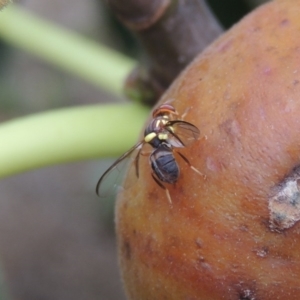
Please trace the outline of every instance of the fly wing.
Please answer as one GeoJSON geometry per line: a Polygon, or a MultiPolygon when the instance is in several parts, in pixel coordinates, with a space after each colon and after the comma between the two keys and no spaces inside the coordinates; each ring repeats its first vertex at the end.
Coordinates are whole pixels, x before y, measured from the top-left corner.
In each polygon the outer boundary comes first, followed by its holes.
{"type": "Polygon", "coordinates": [[[104,199],[116,195],[121,189],[125,189],[131,186],[135,181],[138,177],[138,161],[141,149],[143,145],[143,141],[141,141],[125,153],[112,164],[104,173],[99,180],[96,187],[96,192],[99,197],[104,199]],[[126,180],[126,187],[123,183],[124,179],[124,176],[128,168],[130,165],[130,172],[134,172],[135,174],[134,176],[130,176],[130,180],[126,180]]]}
{"type": "Polygon", "coordinates": [[[199,139],[200,135],[200,132],[198,128],[192,124],[181,120],[176,120],[172,121],[169,121],[166,126],[166,128],[169,132],[170,134],[170,138],[169,136],[168,141],[173,147],[178,148],[184,147],[189,145],[193,142],[199,139]]]}

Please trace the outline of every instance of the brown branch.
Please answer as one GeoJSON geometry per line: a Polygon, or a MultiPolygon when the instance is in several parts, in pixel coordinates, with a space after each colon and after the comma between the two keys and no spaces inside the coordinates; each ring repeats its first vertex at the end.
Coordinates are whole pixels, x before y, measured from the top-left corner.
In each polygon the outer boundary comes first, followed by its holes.
{"type": "Polygon", "coordinates": [[[135,33],[145,49],[146,58],[141,67],[134,71],[128,79],[125,86],[127,94],[131,97],[138,98],[144,102],[153,104],[170,84],[184,67],[200,52],[222,32],[221,27],[216,19],[211,13],[204,0],[126,0],[107,0],[109,5],[122,23],[135,33]]]}

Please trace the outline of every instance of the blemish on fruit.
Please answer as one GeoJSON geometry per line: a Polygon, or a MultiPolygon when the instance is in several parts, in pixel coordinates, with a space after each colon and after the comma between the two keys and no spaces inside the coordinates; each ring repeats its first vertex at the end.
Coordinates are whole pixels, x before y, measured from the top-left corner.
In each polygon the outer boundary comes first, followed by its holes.
{"type": "Polygon", "coordinates": [[[293,82],[293,84],[294,86],[299,84],[299,80],[295,79],[293,82]]]}
{"type": "Polygon", "coordinates": [[[124,240],[123,245],[123,251],[124,255],[126,258],[126,259],[130,260],[131,258],[131,246],[129,241],[128,240],[124,240]]]}
{"type": "Polygon", "coordinates": [[[231,95],[229,91],[229,89],[226,89],[223,94],[223,100],[227,101],[231,99],[231,95]]]}
{"type": "Polygon", "coordinates": [[[238,299],[241,300],[254,300],[256,299],[253,292],[249,289],[245,289],[241,291],[238,299]]]}
{"type": "Polygon", "coordinates": [[[225,132],[232,142],[234,143],[238,142],[238,141],[241,136],[241,131],[239,123],[236,119],[228,119],[220,125],[220,128],[225,131],[225,132]]]}
{"type": "Polygon", "coordinates": [[[205,258],[202,256],[201,256],[197,259],[196,263],[195,268],[200,271],[212,271],[212,268],[210,264],[206,262],[205,258]]]}
{"type": "Polygon", "coordinates": [[[270,75],[272,72],[272,68],[268,66],[266,66],[263,70],[263,74],[266,75],[270,75]]]}
{"type": "Polygon", "coordinates": [[[232,40],[227,40],[226,42],[222,42],[221,45],[220,43],[217,49],[218,52],[220,53],[224,53],[226,52],[231,48],[232,44],[232,40]]]}
{"type": "Polygon", "coordinates": [[[292,172],[273,188],[271,197],[269,199],[269,221],[271,230],[279,232],[289,228],[296,224],[300,219],[300,165],[292,170],[292,172]]]}
{"type": "Polygon", "coordinates": [[[197,247],[198,248],[202,248],[203,247],[203,243],[201,239],[199,238],[198,237],[195,241],[195,243],[197,247]]]}
{"type": "Polygon", "coordinates": [[[255,280],[251,282],[252,281],[245,281],[244,280],[237,282],[233,287],[237,292],[237,298],[235,299],[242,300],[258,300],[257,296],[256,295],[255,280]]]}
{"type": "Polygon", "coordinates": [[[253,32],[257,32],[261,31],[261,27],[257,26],[253,28],[252,31],[253,32]]]}
{"type": "Polygon", "coordinates": [[[212,157],[210,156],[209,155],[206,159],[206,165],[207,169],[213,172],[217,172],[221,170],[222,168],[221,164],[212,157]]]}
{"type": "Polygon", "coordinates": [[[288,23],[290,23],[288,19],[283,19],[280,23],[281,26],[286,26],[290,24],[288,23]]]}
{"type": "Polygon", "coordinates": [[[260,248],[255,248],[253,251],[257,256],[261,258],[265,258],[268,255],[269,251],[268,247],[262,247],[260,248]]]}

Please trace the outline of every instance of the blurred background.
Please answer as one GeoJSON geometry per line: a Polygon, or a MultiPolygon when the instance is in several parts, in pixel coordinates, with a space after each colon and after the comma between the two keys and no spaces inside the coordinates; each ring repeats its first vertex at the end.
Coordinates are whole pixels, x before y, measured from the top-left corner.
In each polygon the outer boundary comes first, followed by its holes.
{"type": "MultiPolygon", "coordinates": [[[[121,283],[118,267],[113,218],[113,200],[101,204],[95,193],[95,185],[100,176],[114,160],[84,162],[50,167],[0,180],[0,242],[1,288],[7,296],[2,299],[36,300],[58,299],[69,300],[86,299],[121,300],[125,298],[121,283]]],[[[0,120],[3,121],[20,116],[56,108],[85,104],[126,101],[118,99],[94,86],[56,68],[31,55],[7,46],[0,40],[0,120]]],[[[104,4],[104,0],[50,0],[20,0],[16,2],[35,14],[87,37],[105,44],[132,57],[139,57],[139,50],[134,39],[113,17],[104,4]]],[[[223,26],[228,28],[264,0],[209,0],[210,4],[223,26]]]]}

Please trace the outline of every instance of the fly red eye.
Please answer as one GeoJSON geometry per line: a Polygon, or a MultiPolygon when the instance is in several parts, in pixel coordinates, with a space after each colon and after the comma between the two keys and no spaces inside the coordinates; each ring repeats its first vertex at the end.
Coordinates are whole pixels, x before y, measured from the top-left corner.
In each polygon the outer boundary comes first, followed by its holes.
{"type": "Polygon", "coordinates": [[[178,115],[177,111],[175,109],[172,105],[168,104],[162,104],[162,105],[158,107],[158,108],[154,110],[152,116],[153,114],[153,118],[154,118],[161,115],[170,114],[178,115]]]}

